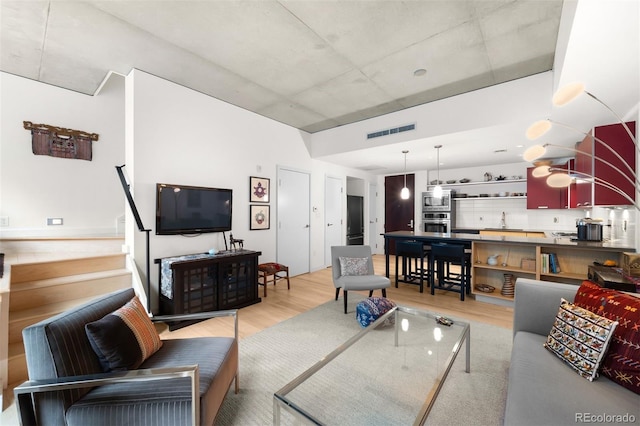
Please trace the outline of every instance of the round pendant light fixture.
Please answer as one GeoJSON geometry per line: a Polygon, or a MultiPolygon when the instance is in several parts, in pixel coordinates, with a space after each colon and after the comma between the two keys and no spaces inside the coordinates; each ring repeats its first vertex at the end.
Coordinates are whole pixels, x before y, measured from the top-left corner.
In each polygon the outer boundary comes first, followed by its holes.
{"type": "Polygon", "coordinates": [[[401,151],[404,155],[404,185],[401,191],[400,195],[401,199],[405,200],[410,198],[410,192],[408,188],[407,189],[406,176],[406,161],[407,153],[410,151],[406,150],[401,151]]]}
{"type": "Polygon", "coordinates": [[[440,183],[439,172],[439,167],[440,163],[439,156],[439,149],[443,146],[441,145],[436,145],[435,147],[437,151],[437,176],[436,185],[434,189],[433,190],[433,196],[436,198],[442,198],[443,193],[443,189],[440,183]]]}

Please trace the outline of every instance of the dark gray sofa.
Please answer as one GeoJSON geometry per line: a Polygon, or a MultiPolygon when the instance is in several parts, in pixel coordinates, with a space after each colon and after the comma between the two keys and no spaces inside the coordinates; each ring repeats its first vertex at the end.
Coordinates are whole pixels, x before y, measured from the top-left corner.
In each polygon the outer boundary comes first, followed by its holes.
{"type": "MultiPolygon", "coordinates": [[[[509,373],[507,397],[504,419],[504,425],[575,425],[580,423],[601,424],[609,424],[616,423],[614,416],[626,416],[627,422],[635,423],[640,421],[640,396],[602,376],[591,382],[580,376],[555,355],[542,346],[552,327],[562,298],[572,302],[578,289],[578,285],[573,285],[519,278],[516,283],[516,289],[513,334],[513,346],[509,373]]],[[[617,423],[624,423],[621,418],[617,423]]]]}
{"type": "Polygon", "coordinates": [[[127,303],[134,295],[133,288],[115,292],[23,329],[23,338],[30,380],[14,389],[21,424],[56,425],[134,425],[147,424],[160,425],[213,424],[217,413],[233,381],[238,392],[238,356],[237,311],[213,312],[170,317],[176,319],[192,319],[228,316],[235,316],[235,337],[211,337],[163,340],[162,348],[142,363],[139,369],[127,372],[103,373],[98,357],[92,349],[85,332],[85,324],[98,320],[127,303]]]}

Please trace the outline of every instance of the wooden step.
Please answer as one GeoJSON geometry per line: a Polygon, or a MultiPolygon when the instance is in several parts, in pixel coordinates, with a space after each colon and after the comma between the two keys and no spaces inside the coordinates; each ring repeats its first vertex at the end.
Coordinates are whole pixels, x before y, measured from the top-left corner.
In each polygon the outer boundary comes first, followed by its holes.
{"type": "Polygon", "coordinates": [[[99,296],[91,296],[85,298],[68,300],[56,303],[38,306],[34,308],[11,312],[9,318],[9,328],[8,332],[9,340],[9,344],[18,342],[22,342],[22,330],[26,327],[70,309],[88,302],[97,298],[99,296]]]}
{"type": "Polygon", "coordinates": [[[11,268],[11,285],[12,289],[16,288],[22,283],[37,280],[42,280],[64,276],[89,273],[115,269],[122,269],[126,267],[125,254],[121,253],[105,255],[41,262],[13,264],[11,268]]]}
{"type": "Polygon", "coordinates": [[[21,382],[27,380],[28,374],[24,349],[22,342],[16,342],[9,345],[8,364],[8,383],[21,382]]]}
{"type": "Polygon", "coordinates": [[[24,379],[16,382],[8,382],[7,388],[3,390],[2,397],[2,406],[3,414],[2,412],[3,420],[8,419],[7,425],[11,425],[11,426],[20,424],[18,418],[17,412],[15,410],[15,405],[11,407],[14,402],[15,395],[14,397],[13,389],[18,386],[24,382],[24,379]],[[9,412],[8,409],[14,410],[13,412],[9,412]]]}
{"type": "Polygon", "coordinates": [[[62,302],[69,299],[70,295],[74,298],[94,297],[124,288],[131,287],[132,283],[131,272],[126,269],[115,269],[107,271],[96,272],[25,282],[11,289],[9,310],[11,319],[11,313],[41,305],[45,305],[62,302]]]}

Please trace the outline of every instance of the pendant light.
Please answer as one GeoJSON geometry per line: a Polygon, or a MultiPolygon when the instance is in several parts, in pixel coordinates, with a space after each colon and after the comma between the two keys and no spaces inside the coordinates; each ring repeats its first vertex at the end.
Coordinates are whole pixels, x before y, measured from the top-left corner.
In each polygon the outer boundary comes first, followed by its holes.
{"type": "Polygon", "coordinates": [[[437,151],[437,176],[436,185],[434,189],[433,190],[433,196],[436,198],[442,198],[443,194],[443,189],[440,183],[439,172],[439,167],[440,163],[439,156],[439,149],[443,146],[441,145],[436,145],[435,147],[437,151]]]}
{"type": "Polygon", "coordinates": [[[404,158],[404,186],[401,191],[400,195],[401,199],[405,200],[410,198],[410,192],[408,188],[407,189],[406,178],[406,159],[407,153],[410,151],[406,150],[403,150],[404,158]]]}

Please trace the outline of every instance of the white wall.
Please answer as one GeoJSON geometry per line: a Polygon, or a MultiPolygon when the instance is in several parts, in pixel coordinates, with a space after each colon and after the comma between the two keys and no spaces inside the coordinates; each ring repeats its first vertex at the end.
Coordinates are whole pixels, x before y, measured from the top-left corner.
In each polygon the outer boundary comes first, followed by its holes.
{"type": "Polygon", "coordinates": [[[97,96],[89,96],[0,72],[0,90],[2,102],[0,114],[0,216],[9,218],[9,226],[0,228],[1,237],[29,236],[92,235],[114,235],[116,231],[116,218],[124,214],[122,190],[114,167],[124,161],[124,78],[113,77],[97,96]],[[93,143],[93,161],[57,158],[33,154],[31,147],[31,133],[23,128],[23,121],[30,121],[35,124],[45,124],[99,134],[99,140],[93,143]],[[63,218],[63,226],[46,226],[47,217],[63,218]]]}
{"type": "MultiPolygon", "coordinates": [[[[133,166],[129,169],[135,200],[145,227],[155,229],[155,183],[167,183],[228,188],[233,189],[233,236],[244,240],[244,247],[263,252],[260,261],[276,260],[276,229],[277,219],[275,210],[277,193],[276,169],[280,165],[311,173],[311,208],[318,207],[311,215],[311,270],[324,268],[324,175],[353,176],[368,180],[375,178],[365,173],[311,159],[303,140],[305,134],[298,130],[135,69],[127,78],[127,91],[131,90],[131,106],[128,103],[127,120],[134,124],[126,143],[132,147],[131,159],[133,166]],[[271,178],[271,226],[269,230],[249,231],[249,176],[271,178]]],[[[157,236],[151,233],[150,259],[207,251],[211,248],[222,249],[224,245],[222,234],[204,234],[192,237],[176,236],[157,236]]],[[[134,253],[138,267],[144,266],[145,248],[144,233],[135,232],[134,253]]],[[[158,269],[154,264],[151,270],[152,283],[157,283],[158,269]]],[[[157,285],[153,285],[151,301],[156,300],[157,285]]]]}

